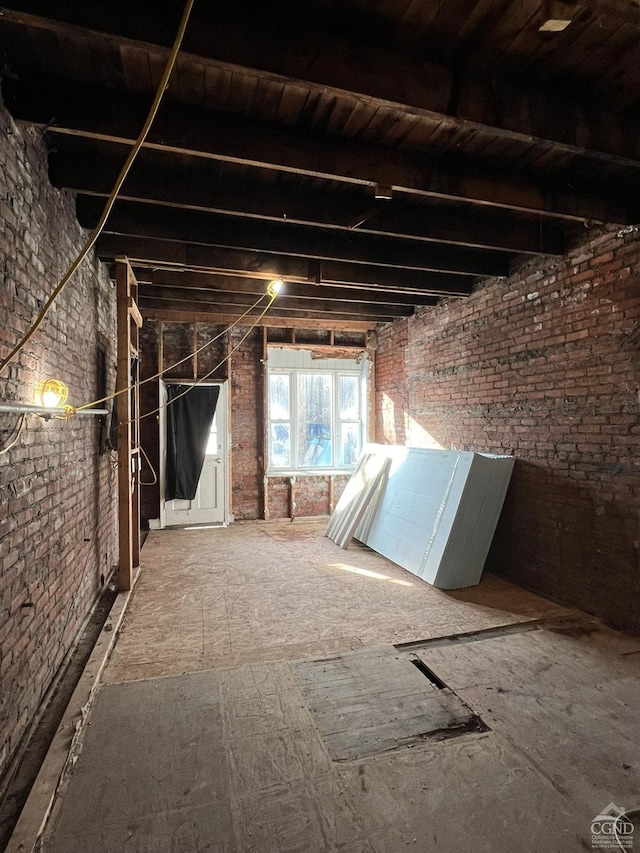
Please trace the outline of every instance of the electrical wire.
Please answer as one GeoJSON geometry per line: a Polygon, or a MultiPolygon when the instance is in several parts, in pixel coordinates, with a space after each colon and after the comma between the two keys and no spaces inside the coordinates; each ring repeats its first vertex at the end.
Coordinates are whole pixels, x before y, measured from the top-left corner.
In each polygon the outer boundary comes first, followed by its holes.
{"type": "Polygon", "coordinates": [[[139,387],[160,377],[179,366],[204,350],[241,322],[253,309],[257,307],[267,294],[264,293],[241,315],[232,323],[224,328],[221,332],[206,342],[194,351],[150,377],[128,386],[102,398],[96,399],[75,408],[75,412],[88,409],[96,405],[115,399],[119,396],[130,391],[135,387],[139,387]]]}
{"type": "Polygon", "coordinates": [[[191,383],[187,389],[175,397],[156,408],[150,411],[140,415],[137,419],[133,419],[128,422],[128,425],[158,413],[188,393],[200,384],[204,382],[216,372],[242,344],[263,318],[273,303],[275,296],[271,296],[269,302],[237,344],[233,347],[221,361],[217,364],[204,376],[191,383]]]}
{"type": "Polygon", "coordinates": [[[175,64],[195,0],[187,0],[176,37],[162,77],[143,127],[123,166],[98,222],[79,253],[50,296],[34,322],[18,343],[0,363],[0,372],[21,351],[43,322],[56,298],[77,270],[99,237],[104,227],[126,178],[138,154],[145,142],[157,113],[175,64]]]}
{"type": "Polygon", "coordinates": [[[20,419],[15,436],[11,441],[0,450],[0,455],[1,455],[9,451],[17,443],[20,438],[25,422],[26,414],[28,413],[23,413],[20,419]]]}
{"type": "Polygon", "coordinates": [[[73,406],[69,405],[64,405],[65,415],[51,415],[54,419],[68,421],[76,417],[77,411],[73,406]]]}
{"type": "Polygon", "coordinates": [[[138,446],[141,453],[150,469],[154,479],[150,482],[144,481],[141,478],[138,483],[142,486],[152,486],[158,484],[158,479],[157,474],[151,462],[141,443],[138,446]]]}
{"type": "MultiPolygon", "coordinates": [[[[188,393],[195,387],[205,381],[223,365],[237,349],[241,346],[265,315],[273,303],[275,296],[271,296],[267,305],[235,346],[228,352],[226,356],[205,375],[190,385],[186,390],[157,408],[140,416],[136,419],[129,421],[128,425],[157,413],[188,393]]],[[[140,486],[152,486],[158,484],[158,476],[142,445],[138,444],[139,448],[151,471],[154,479],[151,482],[139,481],[140,486]]],[[[228,331],[234,326],[228,326],[228,331]]]]}
{"type": "MultiPolygon", "coordinates": [[[[265,293],[236,320],[196,350],[153,376],[125,388],[111,395],[91,402],[79,407],[65,406],[65,416],[53,416],[58,419],[67,421],[73,418],[79,410],[87,409],[96,404],[110,400],[125,392],[130,391],[134,388],[159,377],[183,363],[205,349],[240,323],[268,294],[265,293]]],[[[265,315],[273,303],[276,295],[270,296],[269,302],[243,336],[227,355],[204,376],[191,385],[186,391],[174,398],[178,399],[197,385],[205,381],[228,360],[231,355],[239,348],[265,315]]],[[[16,435],[10,443],[0,450],[0,456],[8,451],[19,441],[25,422],[26,412],[21,417],[16,435]]],[[[158,481],[157,474],[143,448],[139,446],[152,472],[154,478],[153,482],[141,482],[141,485],[154,486],[158,481]]],[[[161,408],[165,408],[173,400],[152,411],[140,416],[139,420],[159,412],[161,408]]],[[[133,419],[128,423],[134,423],[133,419]]]]}

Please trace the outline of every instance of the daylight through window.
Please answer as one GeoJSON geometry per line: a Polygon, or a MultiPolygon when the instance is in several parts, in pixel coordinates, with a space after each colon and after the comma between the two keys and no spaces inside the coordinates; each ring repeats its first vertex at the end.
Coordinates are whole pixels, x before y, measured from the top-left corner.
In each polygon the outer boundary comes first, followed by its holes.
{"type": "Polygon", "coordinates": [[[340,367],[325,369],[326,361],[322,362],[323,367],[314,369],[269,367],[268,383],[269,437],[269,468],[294,470],[323,468],[332,469],[352,469],[357,462],[364,436],[366,380],[361,366],[356,361],[340,360],[340,367]],[[345,369],[345,362],[354,368],[345,369]]]}

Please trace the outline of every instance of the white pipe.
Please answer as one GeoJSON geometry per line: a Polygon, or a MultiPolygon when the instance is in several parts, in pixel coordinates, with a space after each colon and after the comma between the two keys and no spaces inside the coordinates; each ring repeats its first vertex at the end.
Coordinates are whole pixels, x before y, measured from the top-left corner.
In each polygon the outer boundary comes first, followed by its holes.
{"type": "MultiPolygon", "coordinates": [[[[51,408],[24,403],[15,402],[17,403],[0,403],[0,413],[31,413],[43,416],[52,416],[56,415],[66,418],[68,413],[67,409],[60,407],[51,408]]],[[[81,415],[99,415],[103,416],[109,414],[108,409],[81,409],[74,412],[74,414],[81,415]]]]}

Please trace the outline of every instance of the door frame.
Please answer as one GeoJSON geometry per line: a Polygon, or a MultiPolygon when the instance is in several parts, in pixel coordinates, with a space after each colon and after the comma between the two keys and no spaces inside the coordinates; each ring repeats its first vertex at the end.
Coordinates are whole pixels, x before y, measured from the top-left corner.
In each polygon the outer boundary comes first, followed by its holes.
{"type": "Polygon", "coordinates": [[[218,433],[222,447],[220,455],[224,460],[225,467],[222,479],[223,501],[223,525],[228,525],[230,520],[229,507],[229,452],[230,444],[228,424],[228,385],[228,381],[212,382],[198,382],[194,380],[176,379],[161,379],[159,381],[159,415],[158,419],[159,429],[159,492],[160,502],[159,511],[160,529],[166,529],[166,460],[167,452],[166,429],[166,421],[167,385],[200,385],[204,387],[220,387],[219,395],[216,406],[216,415],[218,419],[218,433]]]}

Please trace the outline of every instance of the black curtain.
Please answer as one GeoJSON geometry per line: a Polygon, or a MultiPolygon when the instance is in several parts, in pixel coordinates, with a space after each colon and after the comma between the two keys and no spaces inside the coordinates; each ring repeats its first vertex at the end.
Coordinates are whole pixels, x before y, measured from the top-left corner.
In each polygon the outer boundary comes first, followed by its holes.
{"type": "Polygon", "coordinates": [[[205,457],[207,442],[219,394],[219,386],[192,386],[167,384],[168,401],[167,414],[167,452],[165,500],[181,499],[194,500],[205,457]]]}

